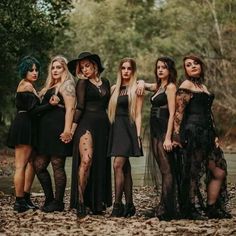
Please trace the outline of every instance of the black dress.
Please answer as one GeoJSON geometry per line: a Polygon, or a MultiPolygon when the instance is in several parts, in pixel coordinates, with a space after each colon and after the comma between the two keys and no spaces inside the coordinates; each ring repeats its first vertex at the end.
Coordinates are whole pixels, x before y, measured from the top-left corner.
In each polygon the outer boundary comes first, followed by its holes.
{"type": "MultiPolygon", "coordinates": [[[[194,190],[198,198],[199,203],[204,209],[204,200],[200,191],[200,181],[202,176],[207,172],[206,181],[207,184],[213,178],[207,168],[209,161],[214,161],[216,165],[227,173],[226,161],[220,148],[216,148],[215,141],[216,134],[215,129],[214,121],[212,116],[211,107],[214,99],[214,95],[203,92],[196,92],[185,89],[179,89],[177,92],[177,103],[176,112],[179,119],[175,119],[174,129],[174,138],[179,139],[182,144],[183,148],[178,155],[179,167],[177,172],[179,173],[178,178],[180,189],[180,206],[184,215],[188,213],[192,204],[191,200],[193,197],[190,192],[194,190]]],[[[228,197],[227,195],[226,180],[223,183],[218,201],[222,204],[224,204],[228,197]]]]}
{"type": "Polygon", "coordinates": [[[77,208],[79,198],[78,193],[78,173],[80,162],[79,144],[81,136],[83,136],[87,131],[91,134],[92,138],[93,147],[92,164],[90,168],[90,173],[84,194],[84,204],[94,212],[99,211],[103,211],[106,207],[111,206],[112,202],[111,175],[111,162],[110,158],[107,158],[107,148],[109,129],[109,122],[107,114],[107,109],[110,96],[110,85],[108,80],[102,78],[102,85],[98,87],[96,86],[88,80],[78,80],[76,87],[77,100],[77,104],[74,122],[78,123],[78,125],[74,135],[73,160],[72,167],[72,175],[70,207],[73,208],[77,208]]]}
{"type": "MultiPolygon", "coordinates": [[[[59,105],[53,106],[52,105],[52,109],[48,110],[41,114],[38,126],[39,126],[38,133],[38,141],[37,150],[39,154],[53,156],[53,155],[58,156],[72,156],[72,143],[66,144],[60,140],[60,134],[63,133],[65,121],[65,110],[64,101],[62,96],[59,92],[57,95],[60,99],[59,105]]],[[[55,94],[55,88],[50,88],[45,94],[42,101],[42,105],[48,105],[50,100],[51,96],[55,94]]]]}
{"type": "MultiPolygon", "coordinates": [[[[136,126],[135,122],[131,121],[129,116],[128,101],[128,95],[123,95],[119,95],[117,102],[116,112],[115,116],[115,120],[112,124],[109,136],[108,155],[112,157],[112,156],[127,157],[138,157],[143,155],[141,148],[139,146],[136,126]]],[[[124,94],[123,91],[127,89],[123,85],[120,90],[120,94],[124,94]]]]}
{"type": "Polygon", "coordinates": [[[40,99],[32,92],[26,91],[24,92],[17,92],[16,95],[16,103],[17,113],[15,118],[11,125],[8,136],[7,141],[7,146],[11,148],[15,148],[16,145],[21,145],[19,144],[26,145],[35,146],[37,141],[37,115],[44,111],[45,110],[50,109],[51,105],[41,106],[40,103],[40,99]]]}
{"type": "Polygon", "coordinates": [[[148,174],[153,182],[157,188],[161,185],[161,191],[160,202],[158,206],[155,211],[155,215],[160,218],[167,219],[172,219],[176,217],[177,212],[175,182],[175,164],[173,154],[173,152],[166,152],[163,147],[163,144],[167,130],[168,126],[169,115],[168,102],[166,93],[165,89],[160,89],[149,99],[152,105],[150,115],[150,135],[151,133],[150,147],[146,163],[147,170],[148,174]]]}

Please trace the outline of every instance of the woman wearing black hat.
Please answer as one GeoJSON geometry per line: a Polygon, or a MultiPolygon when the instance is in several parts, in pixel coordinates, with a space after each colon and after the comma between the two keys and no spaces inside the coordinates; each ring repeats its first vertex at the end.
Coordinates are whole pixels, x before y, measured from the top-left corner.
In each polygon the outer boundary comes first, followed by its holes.
{"type": "Polygon", "coordinates": [[[73,153],[72,176],[70,208],[77,208],[77,216],[83,216],[87,214],[86,207],[89,207],[93,214],[100,214],[112,203],[111,186],[111,165],[110,160],[107,156],[107,146],[109,127],[109,120],[106,112],[110,96],[110,85],[108,80],[100,78],[100,75],[104,70],[99,56],[88,52],[84,52],[79,55],[78,59],[73,60],[68,63],[68,68],[74,76],[80,77],[76,85],[77,103],[74,119],[74,124],[72,128],[72,135],[74,132],[74,144],[73,153]]]}
{"type": "Polygon", "coordinates": [[[151,149],[148,155],[147,168],[151,178],[157,187],[159,182],[158,170],[159,168],[161,174],[162,186],[160,202],[155,210],[154,215],[158,217],[161,220],[170,220],[176,217],[176,202],[174,178],[174,161],[172,149],[172,141],[171,139],[173,126],[173,122],[175,110],[175,103],[176,81],[177,73],[174,61],[169,57],[161,57],[156,60],[154,73],[156,78],[156,83],[151,84],[145,83],[145,89],[155,92],[150,99],[151,104],[150,123],[151,145],[150,144],[151,149]]]}

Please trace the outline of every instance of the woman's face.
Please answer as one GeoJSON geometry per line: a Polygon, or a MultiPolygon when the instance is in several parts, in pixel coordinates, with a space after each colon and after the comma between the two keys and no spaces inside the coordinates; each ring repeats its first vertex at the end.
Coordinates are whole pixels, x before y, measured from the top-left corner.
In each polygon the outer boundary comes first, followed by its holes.
{"type": "Polygon", "coordinates": [[[186,59],[184,63],[184,65],[186,72],[189,77],[193,77],[196,78],[200,77],[201,71],[201,65],[196,61],[192,59],[186,59]]]}
{"type": "Polygon", "coordinates": [[[52,65],[51,71],[52,75],[52,77],[54,80],[58,80],[61,79],[62,75],[63,74],[65,70],[62,64],[58,61],[54,61],[52,65]]]}
{"type": "Polygon", "coordinates": [[[79,63],[80,70],[85,77],[90,78],[94,76],[95,74],[95,68],[93,63],[87,59],[83,59],[85,60],[81,60],[79,63]]]}
{"type": "Polygon", "coordinates": [[[156,71],[158,78],[162,80],[163,79],[168,79],[169,75],[169,71],[166,64],[164,62],[160,61],[158,61],[157,64],[157,71],[156,71]]]}
{"type": "Polygon", "coordinates": [[[26,73],[26,77],[25,79],[32,83],[38,79],[39,72],[38,69],[37,69],[35,64],[33,64],[32,68],[26,73]]]}
{"type": "Polygon", "coordinates": [[[132,67],[130,62],[124,62],[121,67],[121,76],[123,80],[129,80],[131,79],[132,71],[133,73],[132,68],[132,67]]]}

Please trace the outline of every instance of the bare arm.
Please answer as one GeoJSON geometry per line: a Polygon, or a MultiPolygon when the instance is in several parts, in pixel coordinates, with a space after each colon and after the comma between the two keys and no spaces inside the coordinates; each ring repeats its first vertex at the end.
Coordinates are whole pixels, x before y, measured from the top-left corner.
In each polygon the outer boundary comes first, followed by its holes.
{"type": "Polygon", "coordinates": [[[172,150],[171,135],[172,137],[173,126],[175,110],[175,102],[176,86],[173,84],[169,84],[167,87],[166,91],[168,103],[169,115],[167,130],[165,138],[163,145],[163,146],[166,151],[170,151],[172,150]]]}
{"type": "Polygon", "coordinates": [[[66,142],[66,141],[70,141],[71,137],[71,130],[73,119],[75,107],[75,84],[73,80],[69,80],[65,82],[64,83],[60,88],[60,92],[62,95],[64,100],[66,112],[65,113],[65,119],[64,130],[62,134],[61,135],[61,139],[66,142]]]}
{"type": "Polygon", "coordinates": [[[151,91],[156,91],[157,87],[157,84],[155,83],[147,83],[143,80],[138,80],[137,83],[137,87],[136,91],[137,95],[141,95],[140,96],[144,94],[144,90],[151,91]]]}
{"type": "Polygon", "coordinates": [[[143,96],[137,96],[136,105],[136,116],[135,121],[137,132],[138,137],[140,137],[141,133],[142,119],[142,110],[143,100],[143,96]]]}

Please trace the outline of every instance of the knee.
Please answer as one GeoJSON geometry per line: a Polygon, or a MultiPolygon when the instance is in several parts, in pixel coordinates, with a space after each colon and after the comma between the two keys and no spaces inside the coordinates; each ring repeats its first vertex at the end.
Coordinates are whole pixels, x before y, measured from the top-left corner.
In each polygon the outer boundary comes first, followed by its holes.
{"type": "Polygon", "coordinates": [[[123,167],[122,163],[115,161],[114,160],[113,167],[114,172],[116,172],[123,171],[123,167]]]}
{"type": "Polygon", "coordinates": [[[91,165],[92,162],[90,157],[88,156],[84,156],[82,160],[81,161],[81,165],[80,163],[81,168],[86,169],[88,169],[91,165]]]}

